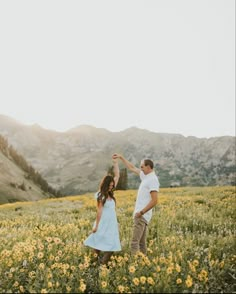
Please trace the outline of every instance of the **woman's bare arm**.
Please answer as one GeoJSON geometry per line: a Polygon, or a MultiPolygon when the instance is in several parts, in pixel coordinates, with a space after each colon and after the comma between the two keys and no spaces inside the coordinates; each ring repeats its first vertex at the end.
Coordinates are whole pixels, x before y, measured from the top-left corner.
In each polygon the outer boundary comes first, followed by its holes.
{"type": "Polygon", "coordinates": [[[96,232],[101,218],[103,206],[102,201],[98,201],[97,206],[97,213],[96,220],[96,224],[92,231],[94,233],[96,232]]]}
{"type": "Polygon", "coordinates": [[[113,161],[113,170],[114,174],[115,188],[117,185],[119,180],[120,174],[118,160],[116,159],[111,160],[113,161]]]}

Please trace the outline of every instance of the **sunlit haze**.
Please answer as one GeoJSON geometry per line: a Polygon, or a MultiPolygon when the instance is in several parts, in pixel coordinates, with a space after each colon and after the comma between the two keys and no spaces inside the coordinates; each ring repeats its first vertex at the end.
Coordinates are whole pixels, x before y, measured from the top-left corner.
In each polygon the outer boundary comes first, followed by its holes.
{"type": "Polygon", "coordinates": [[[0,1],[0,34],[1,40],[0,53],[0,113],[11,117],[25,124],[38,124],[45,128],[62,131],[84,124],[115,131],[120,131],[133,126],[161,133],[178,133],[186,136],[207,137],[230,135],[235,135],[235,0],[206,0],[136,1],[0,1]]]}

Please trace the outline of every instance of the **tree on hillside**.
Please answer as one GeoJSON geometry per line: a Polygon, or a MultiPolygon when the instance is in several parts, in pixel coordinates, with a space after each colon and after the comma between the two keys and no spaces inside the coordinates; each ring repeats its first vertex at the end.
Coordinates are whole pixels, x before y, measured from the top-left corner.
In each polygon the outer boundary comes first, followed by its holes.
{"type": "MultiPolygon", "coordinates": [[[[49,185],[45,179],[43,178],[39,172],[35,171],[35,169],[29,164],[28,163],[23,156],[18,153],[13,147],[8,145],[8,141],[4,137],[0,135],[0,149],[5,156],[11,160],[13,160],[17,166],[19,166],[22,170],[26,172],[27,174],[26,178],[30,179],[36,184],[40,186],[43,191],[51,194],[54,196],[58,197],[62,196],[60,192],[53,188],[49,186],[49,185]]],[[[23,182],[20,187],[22,190],[26,190],[25,184],[23,182]]]]}
{"type": "Polygon", "coordinates": [[[2,136],[0,134],[0,149],[4,155],[8,157],[8,150],[7,152],[8,148],[8,143],[7,139],[6,139],[2,136]]]}

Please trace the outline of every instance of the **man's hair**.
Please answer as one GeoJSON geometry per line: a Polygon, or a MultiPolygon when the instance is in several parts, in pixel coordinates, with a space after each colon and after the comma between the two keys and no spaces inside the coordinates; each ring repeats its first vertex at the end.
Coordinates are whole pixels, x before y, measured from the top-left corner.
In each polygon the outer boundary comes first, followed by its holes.
{"type": "Polygon", "coordinates": [[[151,170],[152,169],[154,168],[154,164],[152,160],[148,159],[144,159],[143,161],[145,166],[150,166],[151,170]]]}

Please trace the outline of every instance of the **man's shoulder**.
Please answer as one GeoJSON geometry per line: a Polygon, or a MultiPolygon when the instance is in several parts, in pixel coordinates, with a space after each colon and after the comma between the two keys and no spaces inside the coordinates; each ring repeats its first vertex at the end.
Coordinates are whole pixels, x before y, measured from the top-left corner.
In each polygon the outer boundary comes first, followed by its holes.
{"type": "Polygon", "coordinates": [[[158,177],[156,173],[155,172],[154,170],[153,173],[152,171],[149,175],[151,176],[148,178],[153,179],[158,179],[158,177]]]}
{"type": "Polygon", "coordinates": [[[153,172],[148,179],[148,181],[152,182],[152,183],[156,182],[159,186],[159,180],[157,174],[154,172],[153,172]]]}

